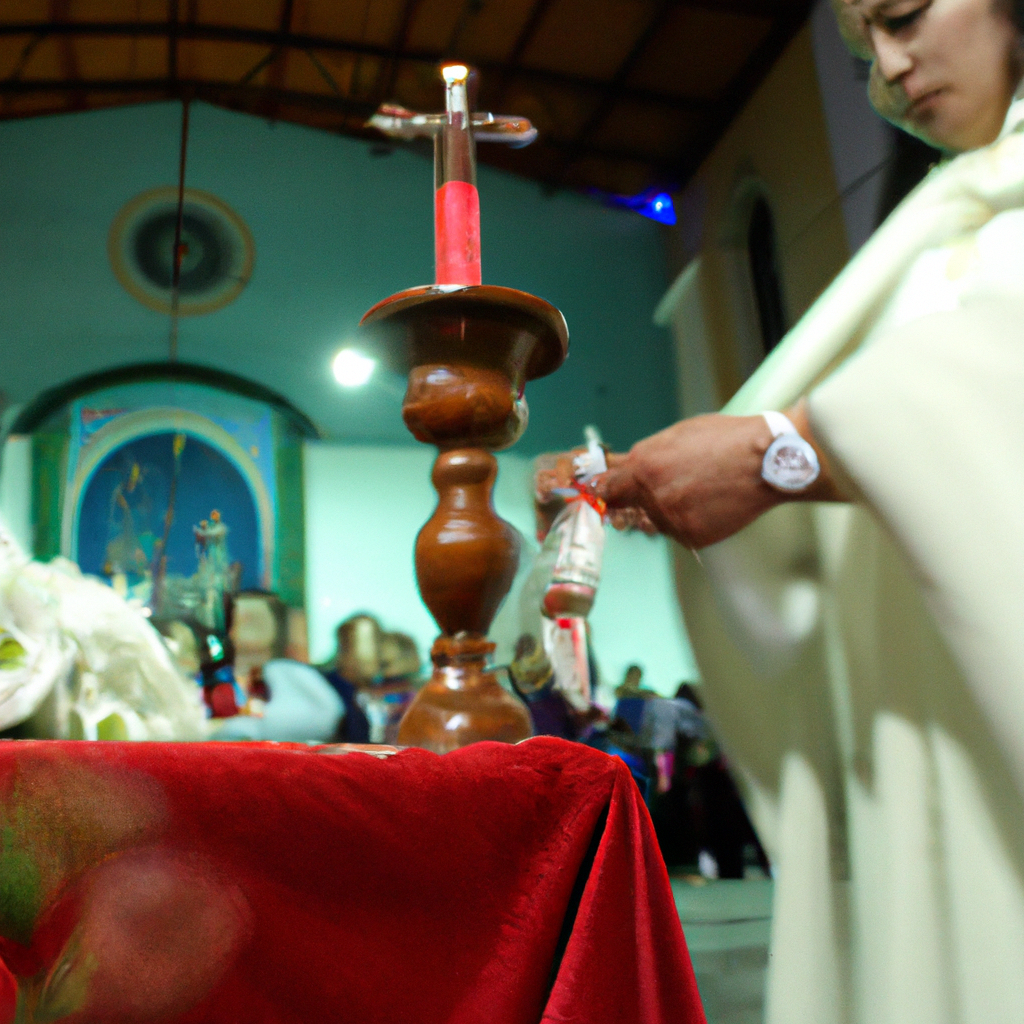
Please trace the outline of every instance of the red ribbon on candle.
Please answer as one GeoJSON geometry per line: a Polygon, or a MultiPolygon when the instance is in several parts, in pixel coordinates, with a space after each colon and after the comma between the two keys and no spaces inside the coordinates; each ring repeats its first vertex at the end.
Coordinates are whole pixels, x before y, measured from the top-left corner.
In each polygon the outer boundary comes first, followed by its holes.
{"type": "Polygon", "coordinates": [[[465,181],[451,180],[442,185],[435,193],[435,282],[440,285],[481,285],[481,271],[480,224],[479,194],[475,185],[465,181]]]}
{"type": "Polygon", "coordinates": [[[607,512],[607,507],[606,502],[595,493],[592,488],[577,481],[573,481],[570,486],[577,491],[576,495],[567,499],[567,504],[578,501],[582,501],[590,505],[600,515],[603,520],[607,512]]]}

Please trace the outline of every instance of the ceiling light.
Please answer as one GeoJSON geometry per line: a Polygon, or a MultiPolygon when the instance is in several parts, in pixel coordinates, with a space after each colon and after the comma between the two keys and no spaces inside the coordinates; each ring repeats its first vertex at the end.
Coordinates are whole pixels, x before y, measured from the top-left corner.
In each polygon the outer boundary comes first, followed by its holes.
{"type": "Polygon", "coordinates": [[[346,387],[355,387],[364,385],[369,379],[376,365],[376,360],[365,356],[353,349],[345,348],[338,352],[332,366],[334,377],[339,384],[346,387]]]}

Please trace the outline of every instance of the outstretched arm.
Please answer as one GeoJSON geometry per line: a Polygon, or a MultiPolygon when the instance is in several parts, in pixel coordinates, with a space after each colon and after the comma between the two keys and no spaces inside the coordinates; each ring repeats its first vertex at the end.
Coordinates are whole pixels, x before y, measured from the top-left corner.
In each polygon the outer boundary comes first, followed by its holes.
{"type": "Polygon", "coordinates": [[[639,508],[659,530],[691,548],[700,548],[724,540],[776,505],[793,500],[846,501],[835,481],[825,456],[813,437],[803,401],[786,412],[801,436],[816,448],[822,470],[816,482],[805,491],[793,495],[777,491],[761,478],[762,459],[773,439],[763,416],[734,417],[717,414],[701,416],[682,421],[637,443],[628,454],[609,457],[610,469],[597,482],[598,491],[612,509],[639,508]]]}

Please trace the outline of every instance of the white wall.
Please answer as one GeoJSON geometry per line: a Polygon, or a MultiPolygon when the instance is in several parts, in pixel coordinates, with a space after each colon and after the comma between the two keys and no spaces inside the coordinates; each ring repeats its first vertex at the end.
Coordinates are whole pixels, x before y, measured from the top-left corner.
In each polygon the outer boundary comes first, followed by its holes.
{"type": "Polygon", "coordinates": [[[28,552],[32,550],[31,489],[31,438],[26,436],[7,437],[0,455],[0,517],[7,525],[16,539],[28,552]]]}
{"type": "Polygon", "coordinates": [[[701,257],[696,255],[677,277],[655,310],[654,323],[672,330],[677,345],[677,392],[682,416],[688,417],[717,411],[719,404],[716,393],[715,374],[712,364],[710,339],[701,287],[701,257]]]}
{"type": "MultiPolygon", "coordinates": [[[[438,631],[416,590],[412,555],[415,536],[434,509],[436,497],[429,479],[434,449],[309,443],[305,452],[307,613],[309,620],[311,657],[318,662],[332,655],[335,625],[351,614],[365,610],[377,616],[385,627],[411,633],[425,658],[438,631]]],[[[674,593],[668,548],[662,539],[608,533],[601,587],[590,618],[599,667],[606,680],[617,682],[632,661],[645,666],[645,683],[669,695],[681,681],[698,677],[674,593]]],[[[527,537],[533,537],[532,460],[512,453],[500,455],[494,507],[527,537]]]]}

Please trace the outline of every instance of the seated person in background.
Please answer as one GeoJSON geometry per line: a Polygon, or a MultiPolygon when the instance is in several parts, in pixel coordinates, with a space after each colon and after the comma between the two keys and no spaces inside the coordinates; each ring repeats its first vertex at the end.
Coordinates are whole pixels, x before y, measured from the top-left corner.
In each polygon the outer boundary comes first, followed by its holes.
{"type": "Polygon", "coordinates": [[[241,713],[248,703],[247,692],[239,685],[234,668],[235,649],[230,637],[221,638],[214,632],[199,627],[202,655],[198,679],[203,689],[203,696],[211,718],[229,718],[241,713]]]}
{"type": "Polygon", "coordinates": [[[646,701],[639,741],[654,754],[658,772],[658,797],[651,812],[665,861],[670,867],[697,864],[700,875],[709,878],[744,878],[747,866],[756,867],[770,877],[770,865],[749,818],[712,729],[705,716],[697,689],[689,684],[681,684],[674,699],[655,697],[646,701]]]}
{"type": "Polygon", "coordinates": [[[236,678],[246,694],[258,683],[263,667],[268,661],[286,657],[288,638],[288,609],[275,593],[256,590],[241,591],[233,598],[229,624],[229,636],[234,648],[234,665],[236,678]]]}
{"type": "Polygon", "coordinates": [[[337,628],[337,648],[334,660],[320,669],[345,703],[347,720],[337,740],[345,742],[395,743],[397,736],[398,724],[417,688],[422,664],[415,640],[405,633],[384,631],[376,618],[366,613],[359,613],[343,621],[337,628]]]}
{"type": "Polygon", "coordinates": [[[383,743],[395,743],[401,718],[411,702],[420,682],[421,660],[415,640],[409,635],[398,632],[383,632],[380,638],[380,663],[382,680],[368,691],[371,700],[380,703],[384,721],[383,743]]]}
{"type": "Polygon", "coordinates": [[[579,739],[581,729],[570,703],[556,686],[552,665],[542,646],[533,634],[525,633],[517,641],[514,658],[508,669],[509,679],[515,692],[526,705],[530,715],[535,735],[548,735],[573,740],[579,739]]]}
{"type": "Polygon", "coordinates": [[[641,730],[646,702],[657,696],[655,692],[642,687],[643,670],[641,666],[634,664],[627,667],[622,684],[615,691],[616,701],[614,712],[614,719],[626,724],[633,733],[638,735],[641,730]]]}
{"type": "Polygon", "coordinates": [[[607,713],[598,704],[591,702],[582,706],[578,699],[572,700],[560,686],[553,666],[540,640],[531,633],[523,633],[517,641],[514,658],[508,669],[509,680],[514,691],[526,704],[531,717],[535,735],[550,735],[599,746],[595,741],[595,730],[607,723],[607,713]]]}
{"type": "Polygon", "coordinates": [[[345,716],[336,739],[340,742],[361,743],[371,742],[370,723],[357,698],[361,689],[369,685],[380,673],[379,649],[380,626],[371,615],[355,615],[339,624],[336,630],[336,652],[333,660],[319,669],[344,703],[345,716]]]}
{"type": "Polygon", "coordinates": [[[237,682],[234,668],[235,654],[234,644],[229,636],[223,636],[192,619],[155,620],[154,625],[164,637],[165,644],[180,669],[198,683],[202,689],[202,697],[208,718],[225,718],[247,712],[248,695],[237,682]]]}
{"type": "Polygon", "coordinates": [[[303,742],[326,742],[334,738],[345,713],[343,702],[314,668],[284,657],[287,642],[287,609],[276,594],[248,590],[237,595],[232,606],[229,635],[224,645],[226,652],[234,651],[234,678],[241,691],[244,713],[224,718],[210,737],[219,740],[237,739],[303,742]]]}
{"type": "Polygon", "coordinates": [[[315,668],[287,659],[274,659],[262,666],[262,677],[265,683],[267,699],[260,715],[242,714],[220,720],[224,723],[209,737],[218,740],[268,740],[282,742],[329,742],[335,737],[344,715],[344,704],[315,668]]]}

